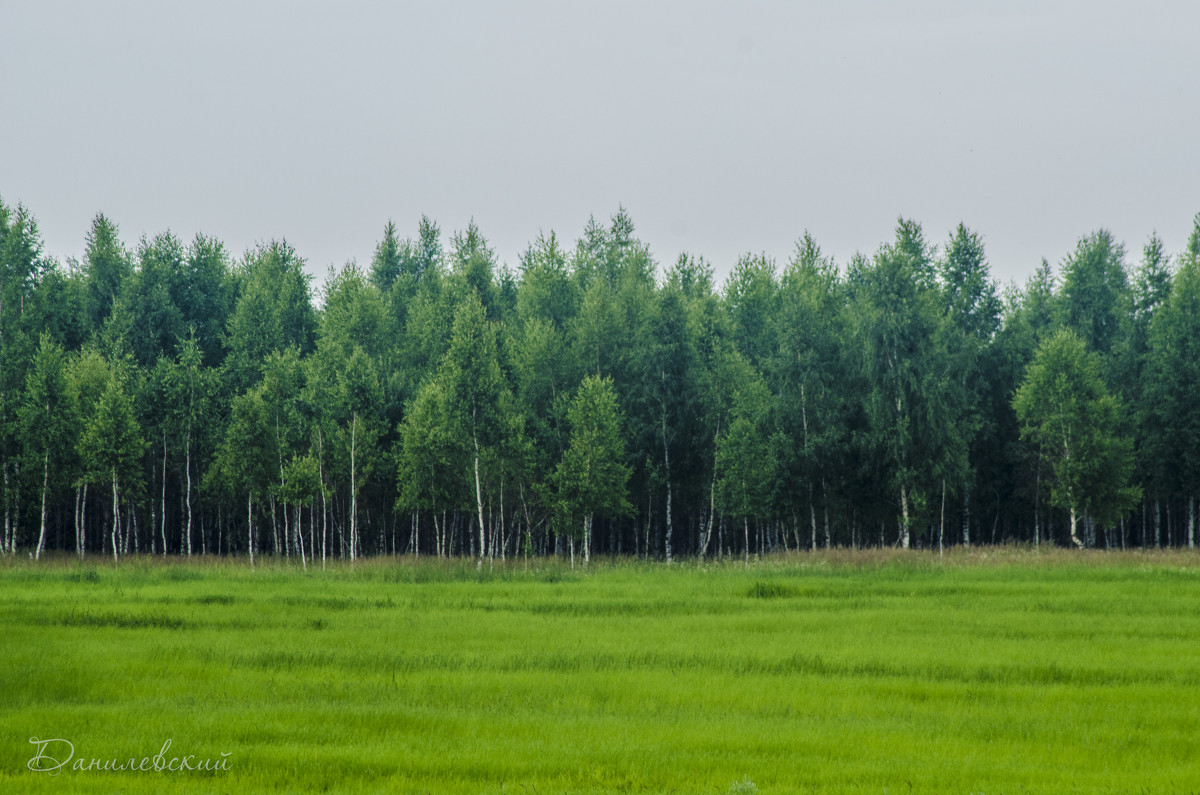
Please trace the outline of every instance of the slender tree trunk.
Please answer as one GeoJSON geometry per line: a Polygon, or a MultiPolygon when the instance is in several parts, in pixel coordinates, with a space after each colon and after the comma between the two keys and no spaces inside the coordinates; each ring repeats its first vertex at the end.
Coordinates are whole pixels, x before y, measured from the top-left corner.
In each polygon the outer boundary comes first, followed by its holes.
{"type": "Polygon", "coordinates": [[[810,517],[811,539],[810,549],[814,552],[817,548],[817,523],[815,509],[815,505],[813,499],[813,483],[809,479],[808,486],[808,499],[810,511],[810,517]]]}
{"type": "Polygon", "coordinates": [[[1187,544],[1189,549],[1195,549],[1194,535],[1195,521],[1195,495],[1189,497],[1188,525],[1187,536],[1187,544]]]}
{"type": "Polygon", "coordinates": [[[943,476],[942,483],[942,495],[938,539],[938,543],[939,559],[943,554],[943,547],[945,523],[945,512],[946,482],[943,476]]]}
{"type": "Polygon", "coordinates": [[[824,525],[825,545],[827,549],[832,547],[831,529],[829,517],[829,504],[826,481],[823,476],[821,480],[823,503],[823,517],[824,525]]]}
{"type": "Polygon", "coordinates": [[[356,520],[357,508],[356,463],[356,436],[357,414],[352,414],[352,423],[350,469],[351,495],[350,526],[350,558],[352,562],[356,559],[357,549],[357,524],[356,520]]]}
{"type": "Polygon", "coordinates": [[[506,544],[505,533],[504,498],[504,483],[502,479],[499,497],[499,520],[500,552],[501,562],[505,561],[506,544]]]}
{"type": "Polygon", "coordinates": [[[584,560],[584,569],[587,570],[590,566],[590,553],[591,541],[592,523],[593,513],[588,513],[585,518],[584,525],[584,546],[583,550],[584,560]]]}
{"type": "Polygon", "coordinates": [[[3,496],[4,510],[4,544],[7,550],[11,554],[15,554],[15,534],[11,519],[9,496],[9,470],[7,458],[5,459],[2,466],[3,472],[3,486],[4,492],[3,496]]]}
{"type": "Polygon", "coordinates": [[[75,513],[74,518],[77,556],[81,559],[83,558],[83,552],[81,526],[81,498],[82,486],[76,485],[75,513]]]}
{"type": "Polygon", "coordinates": [[[302,509],[298,503],[297,507],[296,528],[298,547],[299,552],[302,562],[302,568],[306,570],[307,564],[305,554],[302,526],[302,509]]]}
{"type": "Polygon", "coordinates": [[[965,548],[970,548],[970,484],[968,480],[964,490],[962,521],[962,541],[965,548]]]}
{"type": "Polygon", "coordinates": [[[254,543],[253,532],[252,509],[252,492],[248,492],[247,513],[248,553],[251,567],[254,568],[254,543]]]}
{"type": "Polygon", "coordinates": [[[660,400],[661,412],[661,424],[665,473],[666,479],[666,518],[665,547],[666,561],[669,566],[672,562],[672,545],[673,531],[672,508],[672,485],[666,417],[665,396],[665,372],[660,368],[660,376],[664,389],[664,397],[660,400]]]}
{"type": "MultiPolygon", "coordinates": [[[[185,480],[186,486],[185,490],[186,500],[186,525],[187,553],[190,558],[192,552],[191,548],[192,526],[192,516],[193,512],[191,500],[190,455],[190,445],[191,425],[190,420],[187,426],[185,441],[185,480]]],[[[205,545],[202,537],[202,547],[205,545]]]]}
{"type": "MultiPolygon", "coordinates": [[[[160,514],[159,518],[164,550],[164,555],[166,550],[165,527],[165,517],[166,513],[165,508],[166,480],[167,456],[167,436],[165,426],[164,427],[162,437],[162,463],[160,493],[160,514]]],[[[152,524],[150,531],[152,534],[154,529],[152,524]]],[[[181,544],[181,553],[183,550],[183,545],[181,544]]]]}
{"type": "Polygon", "coordinates": [[[1154,548],[1158,550],[1161,546],[1161,504],[1160,499],[1156,496],[1154,503],[1154,548]]]}
{"type": "Polygon", "coordinates": [[[87,526],[86,522],[87,516],[87,501],[89,484],[85,482],[83,488],[83,493],[81,509],[80,536],[81,559],[86,557],[86,532],[87,526]]]}
{"type": "Polygon", "coordinates": [[[321,511],[322,525],[321,548],[321,561],[322,571],[326,566],[328,528],[327,515],[326,488],[323,473],[323,434],[318,426],[318,462],[319,478],[321,493],[321,511]]]}
{"type": "Polygon", "coordinates": [[[485,532],[483,520],[483,509],[480,474],[479,468],[480,452],[478,440],[477,436],[473,437],[474,447],[474,471],[475,487],[479,525],[479,538],[480,544],[477,568],[481,568],[483,559],[485,552],[485,532]]]}
{"type": "Polygon", "coordinates": [[[118,482],[116,469],[114,466],[111,471],[112,477],[113,503],[113,522],[111,535],[114,563],[118,562],[118,541],[117,539],[120,519],[118,482]]]}
{"type": "Polygon", "coordinates": [[[40,529],[38,542],[35,555],[35,560],[40,560],[40,555],[44,545],[46,526],[46,499],[48,488],[48,479],[49,447],[47,447],[44,454],[43,481],[40,516],[40,529]]]}
{"type": "Polygon", "coordinates": [[[748,568],[749,562],[749,539],[748,516],[744,516],[744,562],[746,567],[748,568]]]}
{"type": "Polygon", "coordinates": [[[1079,538],[1076,531],[1077,529],[1077,515],[1075,506],[1072,502],[1070,510],[1070,538],[1077,548],[1083,549],[1084,544],[1079,538]]]}
{"type": "Polygon", "coordinates": [[[909,537],[910,533],[910,525],[908,499],[906,487],[902,482],[900,489],[900,493],[902,512],[902,521],[900,535],[900,545],[902,549],[909,550],[910,541],[909,537]]]}
{"type": "Polygon", "coordinates": [[[1035,482],[1034,507],[1034,542],[1035,546],[1040,545],[1040,475],[1042,464],[1041,451],[1039,447],[1039,452],[1036,471],[1035,482]]]}
{"type": "Polygon", "coordinates": [[[707,522],[707,526],[703,529],[702,540],[699,551],[700,558],[704,558],[711,540],[714,524],[716,520],[715,503],[715,492],[716,474],[715,461],[713,475],[710,486],[710,501],[707,522]]]}

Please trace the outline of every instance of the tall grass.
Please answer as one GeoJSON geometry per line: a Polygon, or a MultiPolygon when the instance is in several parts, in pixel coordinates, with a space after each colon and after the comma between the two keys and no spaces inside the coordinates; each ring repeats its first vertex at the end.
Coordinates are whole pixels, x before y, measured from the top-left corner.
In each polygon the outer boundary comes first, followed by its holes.
{"type": "Polygon", "coordinates": [[[314,571],[275,560],[251,570],[239,561],[4,561],[0,569],[0,791],[10,792],[765,792],[1186,792],[1200,779],[1194,736],[1200,721],[1200,558],[1184,553],[1083,554],[1016,547],[937,556],[884,550],[793,554],[754,562],[692,561],[670,566],[601,559],[587,573],[554,561],[494,563],[371,560],[314,571]],[[30,773],[31,737],[71,739],[79,757],[104,759],[153,756],[169,738],[173,753],[208,758],[229,752],[230,771],[30,773]]]}

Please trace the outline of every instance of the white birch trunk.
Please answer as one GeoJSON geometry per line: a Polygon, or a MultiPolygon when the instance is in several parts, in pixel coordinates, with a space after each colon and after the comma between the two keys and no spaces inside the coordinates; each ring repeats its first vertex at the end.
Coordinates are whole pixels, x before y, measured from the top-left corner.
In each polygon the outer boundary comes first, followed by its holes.
{"type": "Polygon", "coordinates": [[[118,542],[117,538],[120,518],[119,507],[119,499],[118,482],[116,468],[112,467],[112,474],[113,500],[113,522],[111,535],[114,563],[118,562],[118,542]]]}
{"type": "MultiPolygon", "coordinates": [[[[165,526],[165,503],[166,481],[167,451],[167,440],[165,426],[163,432],[161,484],[160,501],[160,527],[162,536],[164,555],[166,551],[165,526]]],[[[153,524],[149,532],[153,533],[153,524]]]]}
{"type": "Polygon", "coordinates": [[[945,509],[946,487],[945,477],[942,480],[942,492],[941,509],[939,525],[938,543],[939,559],[943,554],[943,546],[945,523],[945,509]]]}
{"type": "Polygon", "coordinates": [[[477,511],[479,526],[479,540],[480,544],[477,568],[481,568],[485,552],[485,530],[479,466],[480,453],[478,440],[477,436],[473,437],[474,447],[474,469],[475,489],[477,505],[477,511]]]}
{"type": "Polygon", "coordinates": [[[46,497],[48,489],[48,472],[49,448],[47,447],[44,456],[44,465],[43,484],[41,500],[40,523],[40,529],[38,542],[35,555],[35,560],[40,560],[40,555],[44,545],[46,526],[46,497]]]}
{"type": "Polygon", "coordinates": [[[808,498],[810,510],[811,542],[810,549],[814,552],[817,548],[817,523],[816,519],[815,506],[813,502],[813,485],[811,481],[808,484],[808,498]]]}
{"type": "Polygon", "coordinates": [[[251,567],[254,568],[254,543],[253,532],[252,509],[252,493],[248,492],[247,514],[248,526],[247,530],[248,536],[248,551],[251,567]]]}
{"type": "Polygon", "coordinates": [[[964,491],[962,526],[962,541],[964,547],[970,548],[970,510],[969,506],[970,496],[970,485],[968,483],[964,491]]]}
{"type": "Polygon", "coordinates": [[[749,539],[748,520],[748,516],[744,516],[744,559],[745,565],[748,569],[749,563],[749,539]]]}
{"type": "Polygon", "coordinates": [[[187,554],[190,557],[192,553],[191,545],[192,531],[192,515],[191,492],[190,465],[190,434],[191,428],[189,420],[185,440],[185,474],[186,486],[185,490],[186,498],[186,510],[187,514],[186,521],[187,554]]]}
{"type": "Polygon", "coordinates": [[[1195,497],[1193,494],[1189,499],[1188,528],[1187,537],[1188,549],[1195,549],[1194,535],[1195,521],[1195,497]]]}
{"type": "Polygon", "coordinates": [[[1157,496],[1154,502],[1154,548],[1158,550],[1161,546],[1161,503],[1157,496]]]}
{"type": "Polygon", "coordinates": [[[900,544],[901,548],[907,550],[909,547],[909,513],[907,492],[905,484],[901,484],[900,493],[902,512],[902,520],[900,536],[900,544]]]}
{"type": "Polygon", "coordinates": [[[353,414],[352,419],[351,450],[350,465],[351,495],[350,528],[350,558],[352,562],[356,559],[357,543],[357,525],[356,521],[357,507],[356,468],[356,436],[357,414],[353,414]]]}
{"type": "Polygon", "coordinates": [[[326,488],[323,473],[323,435],[318,426],[318,460],[319,478],[321,493],[322,534],[321,539],[321,561],[322,571],[326,566],[327,536],[328,532],[327,519],[326,488]]]}
{"type": "Polygon", "coordinates": [[[80,555],[81,559],[86,558],[86,516],[87,494],[89,484],[85,482],[83,488],[83,493],[81,506],[80,523],[80,555]]]}
{"type": "Polygon", "coordinates": [[[584,556],[584,569],[589,569],[590,559],[591,535],[592,521],[592,514],[588,513],[584,522],[584,546],[583,550],[584,556]]]}
{"type": "MultiPolygon", "coordinates": [[[[672,489],[668,439],[666,419],[665,397],[660,401],[661,409],[661,423],[663,442],[664,465],[666,480],[666,513],[665,518],[666,522],[665,547],[666,561],[669,566],[672,562],[672,544],[673,532],[672,509],[672,489]]],[[[660,377],[665,388],[665,372],[660,369],[660,377]]],[[[590,528],[591,521],[590,517],[588,523],[590,528]]]]}
{"type": "Polygon", "coordinates": [[[832,547],[831,528],[829,517],[829,503],[826,482],[824,476],[821,481],[822,485],[823,507],[823,519],[824,525],[825,545],[828,550],[832,547]]]}
{"type": "Polygon", "coordinates": [[[74,518],[77,552],[77,556],[82,559],[83,555],[80,515],[81,507],[80,495],[82,490],[81,486],[77,485],[76,489],[75,512],[74,518]]]}
{"type": "Polygon", "coordinates": [[[302,526],[302,510],[298,504],[298,509],[296,525],[297,540],[299,552],[302,562],[302,568],[306,570],[307,564],[305,554],[302,526]]]}

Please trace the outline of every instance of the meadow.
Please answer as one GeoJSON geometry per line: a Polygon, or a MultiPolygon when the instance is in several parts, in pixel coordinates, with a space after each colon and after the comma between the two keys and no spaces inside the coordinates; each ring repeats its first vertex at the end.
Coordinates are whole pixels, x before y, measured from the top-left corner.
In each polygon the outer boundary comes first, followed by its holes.
{"type": "Polygon", "coordinates": [[[268,559],[253,571],[242,561],[0,560],[0,792],[802,793],[1200,792],[1200,556],[1183,552],[1105,553],[1011,547],[937,554],[885,550],[794,554],[757,561],[662,564],[598,560],[587,573],[553,561],[483,565],[462,561],[370,560],[320,571],[268,559]],[[153,771],[155,757],[169,739],[162,763],[190,755],[219,769],[153,771]],[[68,760],[55,774],[28,770],[40,747],[29,739],[70,741],[42,746],[41,768],[68,760]],[[75,770],[75,764],[129,763],[138,770],[75,770]]]}

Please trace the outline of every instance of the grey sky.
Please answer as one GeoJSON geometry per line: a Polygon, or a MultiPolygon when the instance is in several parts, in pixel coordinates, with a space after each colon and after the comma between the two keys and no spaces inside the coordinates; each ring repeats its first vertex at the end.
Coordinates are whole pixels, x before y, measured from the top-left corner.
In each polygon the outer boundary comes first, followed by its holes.
{"type": "Polygon", "coordinates": [[[237,255],[260,238],[287,237],[319,276],[352,258],[366,265],[389,217],[409,236],[425,212],[450,232],[474,217],[502,260],[511,263],[541,229],[573,243],[592,213],[604,220],[622,203],[664,266],[684,250],[707,257],[723,275],[743,251],[763,251],[782,262],[806,228],[840,263],[891,238],[897,216],[914,217],[939,244],[960,219],[984,236],[993,272],[1000,279],[1024,278],[1044,256],[1057,264],[1079,236],[1103,225],[1128,244],[1131,264],[1154,229],[1173,254],[1182,248],[1200,203],[1200,3],[1019,2],[663,3],[468,2],[452,3],[73,3],[0,0],[0,197],[27,205],[38,217],[49,254],[79,255],[92,217],[101,210],[117,222],[127,243],[169,228],[186,239],[200,231],[216,235],[237,255]]]}

